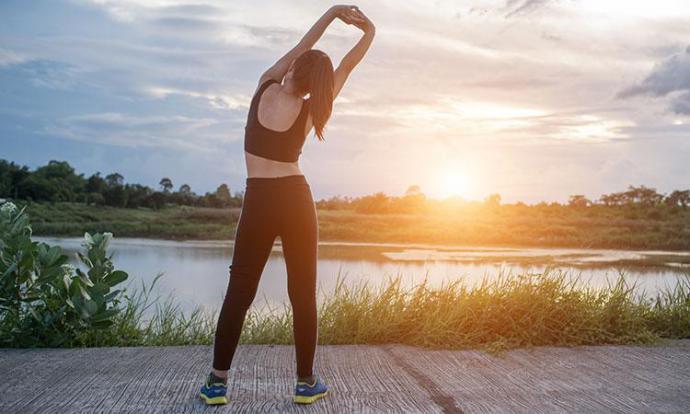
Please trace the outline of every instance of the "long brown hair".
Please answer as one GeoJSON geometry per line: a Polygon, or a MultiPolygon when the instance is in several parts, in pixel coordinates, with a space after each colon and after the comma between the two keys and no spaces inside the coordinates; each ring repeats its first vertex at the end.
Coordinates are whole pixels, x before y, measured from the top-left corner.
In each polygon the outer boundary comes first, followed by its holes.
{"type": "Polygon", "coordinates": [[[301,54],[294,62],[292,78],[298,91],[305,94],[310,93],[310,108],[309,108],[316,134],[320,140],[324,140],[323,135],[323,131],[332,111],[334,86],[334,71],[332,63],[327,54],[319,50],[311,49],[301,54]]]}

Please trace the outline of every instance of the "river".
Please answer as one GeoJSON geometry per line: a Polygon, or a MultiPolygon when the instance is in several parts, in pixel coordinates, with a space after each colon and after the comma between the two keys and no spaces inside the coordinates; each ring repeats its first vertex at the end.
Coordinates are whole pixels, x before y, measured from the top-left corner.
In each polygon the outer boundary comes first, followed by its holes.
{"type": "MultiPolygon", "coordinates": [[[[319,296],[332,291],[339,277],[349,284],[365,282],[377,286],[391,277],[400,276],[404,285],[413,286],[427,279],[430,285],[439,286],[450,281],[460,279],[469,286],[479,283],[485,277],[491,279],[500,273],[515,274],[541,272],[548,268],[555,268],[567,272],[569,278],[578,277],[580,283],[599,288],[613,282],[622,271],[627,281],[634,284],[649,296],[664,288],[673,288],[679,276],[690,273],[690,252],[635,251],[613,250],[530,248],[503,248],[321,242],[319,246],[318,274],[319,296]]],[[[227,285],[232,254],[232,241],[175,241],[119,238],[111,241],[110,248],[116,268],[127,271],[130,275],[128,283],[130,289],[140,286],[142,281],[148,285],[160,273],[164,273],[154,292],[163,297],[172,296],[186,311],[198,307],[207,310],[219,309],[227,285]]],[[[287,302],[286,268],[279,241],[276,244],[263,272],[255,304],[279,305],[287,302]]],[[[61,246],[73,257],[73,253],[81,248],[82,238],[65,238],[39,237],[39,241],[61,246]]]]}

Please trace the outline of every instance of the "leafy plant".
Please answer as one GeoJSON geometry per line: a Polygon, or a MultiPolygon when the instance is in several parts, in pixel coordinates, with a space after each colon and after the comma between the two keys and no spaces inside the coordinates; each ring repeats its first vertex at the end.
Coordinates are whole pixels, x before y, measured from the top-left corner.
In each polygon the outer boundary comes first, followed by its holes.
{"type": "Polygon", "coordinates": [[[107,233],[91,235],[86,232],[83,244],[84,252],[76,254],[81,268],[68,264],[68,258],[59,247],[31,241],[32,231],[28,216],[11,203],[4,203],[0,210],[0,345],[16,347],[37,346],[69,346],[74,344],[76,338],[88,331],[109,328],[120,311],[124,291],[114,288],[128,278],[127,272],[115,270],[107,248],[113,234],[107,233]]]}

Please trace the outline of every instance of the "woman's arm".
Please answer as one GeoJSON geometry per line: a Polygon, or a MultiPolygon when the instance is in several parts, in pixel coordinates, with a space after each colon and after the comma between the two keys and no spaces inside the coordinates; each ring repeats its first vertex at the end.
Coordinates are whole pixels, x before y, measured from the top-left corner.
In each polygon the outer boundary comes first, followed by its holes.
{"type": "Polygon", "coordinates": [[[375,28],[371,20],[358,9],[356,10],[362,21],[353,23],[365,33],[358,42],[343,58],[334,74],[334,99],[338,95],[345,83],[349,75],[355,67],[363,58],[372,43],[375,33],[375,28]]]}
{"type": "Polygon", "coordinates": [[[271,67],[263,73],[259,81],[259,85],[269,79],[274,79],[280,82],[289,69],[292,62],[304,52],[312,48],[324,33],[326,29],[335,18],[339,18],[349,24],[361,23],[358,13],[355,11],[354,6],[337,5],[332,7],[326,11],[304,36],[299,43],[282,57],[271,67]]]}

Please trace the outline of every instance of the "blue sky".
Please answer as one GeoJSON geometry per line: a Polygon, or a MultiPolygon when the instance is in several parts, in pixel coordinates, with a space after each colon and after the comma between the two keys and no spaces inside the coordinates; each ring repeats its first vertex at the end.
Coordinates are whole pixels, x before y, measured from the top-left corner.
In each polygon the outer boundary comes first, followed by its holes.
{"type": "MultiPolygon", "coordinates": [[[[681,1],[496,0],[380,2],[358,3],[377,25],[377,37],[369,54],[352,76],[338,100],[323,144],[309,137],[300,163],[317,197],[367,194],[380,191],[398,195],[413,183],[432,196],[459,195],[478,200],[496,191],[509,201],[565,200],[571,193],[593,196],[644,183],[664,192],[690,186],[690,11],[681,1]]],[[[53,159],[69,161],[81,173],[120,171],[127,181],[156,186],[162,176],[170,177],[177,186],[187,182],[200,194],[225,181],[234,191],[243,189],[245,175],[242,142],[248,102],[261,72],[297,41],[326,8],[320,1],[63,0],[31,1],[2,0],[0,10],[0,157],[35,167],[53,159]]],[[[330,54],[335,64],[358,38],[358,30],[336,21],[317,46],[330,54]]]]}

